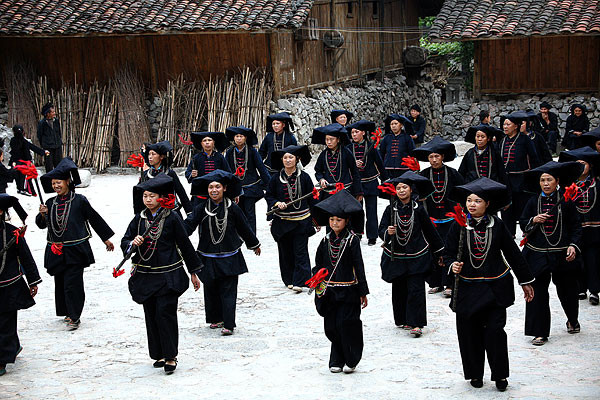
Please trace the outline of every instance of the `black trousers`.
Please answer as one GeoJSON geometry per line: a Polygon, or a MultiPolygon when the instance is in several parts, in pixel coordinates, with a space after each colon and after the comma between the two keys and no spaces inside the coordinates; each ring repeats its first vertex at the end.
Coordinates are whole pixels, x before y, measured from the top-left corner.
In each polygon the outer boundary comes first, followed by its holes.
{"type": "MultiPolygon", "coordinates": [[[[443,287],[452,288],[454,284],[454,277],[452,273],[448,274],[448,269],[444,266],[439,266],[438,261],[438,257],[432,257],[432,261],[431,272],[427,278],[428,283],[430,288],[434,288],[438,287],[445,288],[443,287]]],[[[449,223],[438,224],[436,228],[439,234],[443,241],[445,241],[447,235],[450,227],[452,223],[448,222],[449,223]]]]}
{"type": "Polygon", "coordinates": [[[305,234],[299,234],[296,230],[292,230],[281,237],[277,243],[278,247],[279,263],[282,280],[285,285],[292,285],[302,287],[306,286],[305,282],[309,279],[311,275],[310,260],[308,250],[308,236],[305,234]]]}
{"type": "Polygon", "coordinates": [[[377,204],[378,196],[363,196],[366,220],[366,235],[369,240],[373,239],[377,239],[378,235],[378,225],[377,204]]]}
{"type": "Polygon", "coordinates": [[[251,197],[240,196],[238,205],[242,210],[248,221],[253,232],[256,234],[256,220],[255,203],[260,199],[251,197]]]}
{"type": "Polygon", "coordinates": [[[63,158],[62,145],[61,147],[52,149],[45,149],[43,150],[51,152],[48,156],[44,155],[44,161],[46,172],[46,173],[49,172],[57,166],[58,164],[63,158]]]}
{"type": "Polygon", "coordinates": [[[574,326],[578,323],[578,311],[579,307],[578,294],[578,284],[576,274],[572,271],[550,272],[550,270],[546,270],[535,279],[531,284],[534,290],[535,295],[532,301],[526,304],[525,325],[525,335],[537,337],[549,337],[551,321],[551,315],[549,301],[549,294],[548,290],[551,278],[555,285],[560,302],[569,322],[574,326]]]}
{"type": "Polygon", "coordinates": [[[521,214],[532,195],[528,193],[524,192],[520,192],[512,191],[512,203],[510,207],[506,210],[501,212],[502,218],[504,222],[510,233],[514,236],[516,235],[516,227],[517,223],[521,216],[521,214]]]}
{"type": "MultiPolygon", "coordinates": [[[[582,247],[582,254],[583,268],[580,272],[578,281],[579,283],[579,293],[584,293],[588,291],[592,294],[598,294],[600,291],[600,244],[584,244],[582,247]]],[[[584,236],[586,233],[593,234],[600,234],[600,229],[595,232],[584,232],[584,236]]]]}
{"type": "Polygon", "coordinates": [[[396,169],[386,168],[386,170],[389,179],[395,178],[401,175],[409,169],[396,169]]]}
{"type": "Polygon", "coordinates": [[[549,131],[546,140],[548,147],[549,148],[551,152],[556,153],[557,149],[557,145],[559,137],[558,132],[554,131],[549,131]]]}
{"type": "Polygon", "coordinates": [[[75,321],[79,320],[83,310],[85,301],[85,296],[83,276],[84,266],[80,265],[69,265],[66,270],[54,276],[55,286],[55,294],[56,316],[66,316],[75,321]]]}
{"type": "Polygon", "coordinates": [[[465,379],[483,379],[485,358],[486,352],[491,372],[491,380],[495,381],[507,378],[509,374],[509,366],[507,340],[507,336],[504,330],[506,322],[506,308],[492,304],[471,315],[456,313],[456,320],[457,332],[465,379]]]}
{"type": "Polygon", "coordinates": [[[158,360],[163,358],[168,359],[173,359],[177,357],[178,353],[178,324],[177,317],[178,295],[175,293],[168,293],[163,295],[151,297],[147,301],[143,303],[148,341],[149,354],[151,359],[158,360]]]}
{"type": "Polygon", "coordinates": [[[328,306],[326,314],[324,318],[324,328],[326,336],[331,342],[331,349],[329,363],[329,367],[338,367],[342,368],[345,365],[352,368],[356,366],[361,359],[364,345],[363,339],[362,324],[360,319],[361,309],[360,303],[331,302],[328,306]]]}
{"type": "Polygon", "coordinates": [[[204,283],[204,291],[205,313],[207,323],[216,323],[223,322],[226,329],[233,330],[236,326],[235,322],[238,276],[236,275],[217,278],[213,280],[204,283]]]}
{"type": "Polygon", "coordinates": [[[9,363],[14,363],[20,346],[20,342],[17,333],[17,310],[7,312],[0,312],[0,364],[5,365],[9,363]]]}
{"type": "Polygon", "coordinates": [[[396,326],[405,325],[413,327],[423,327],[427,325],[426,297],[425,294],[425,282],[423,274],[415,274],[413,275],[406,275],[395,279],[392,283],[392,300],[394,319],[396,326]]]}

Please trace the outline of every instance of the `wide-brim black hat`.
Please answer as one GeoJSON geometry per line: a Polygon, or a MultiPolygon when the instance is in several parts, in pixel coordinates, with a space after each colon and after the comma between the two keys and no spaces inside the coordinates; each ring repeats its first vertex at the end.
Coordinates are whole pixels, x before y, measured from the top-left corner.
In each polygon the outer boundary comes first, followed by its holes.
{"type": "Polygon", "coordinates": [[[319,226],[329,226],[329,217],[334,216],[342,218],[349,218],[352,230],[356,233],[362,233],[364,229],[364,210],[360,203],[346,190],[342,190],[316,204],[311,211],[312,217],[319,226]]]}
{"type": "Polygon", "coordinates": [[[384,131],[386,134],[391,133],[391,130],[390,125],[391,121],[396,120],[401,123],[404,127],[408,126],[412,126],[412,121],[408,118],[406,116],[395,113],[392,113],[385,118],[384,123],[384,131]]]}
{"type": "Polygon", "coordinates": [[[133,193],[134,203],[141,209],[145,208],[143,201],[143,193],[146,191],[158,194],[164,196],[174,193],[174,182],[172,178],[163,172],[161,172],[153,177],[148,179],[145,181],[138,184],[133,187],[133,193]]]}
{"type": "Polygon", "coordinates": [[[311,143],[314,144],[325,145],[325,136],[331,136],[336,137],[340,139],[340,145],[343,146],[349,142],[348,132],[345,127],[338,123],[334,123],[321,127],[315,128],[312,135],[311,139],[311,143]]]}
{"type": "Polygon", "coordinates": [[[271,156],[271,168],[275,170],[280,170],[284,167],[283,164],[282,157],[287,153],[295,155],[302,164],[304,166],[308,165],[311,159],[310,151],[307,145],[290,145],[280,150],[274,151],[271,156]]]}
{"type": "Polygon", "coordinates": [[[257,135],[255,131],[242,125],[241,126],[231,127],[227,128],[225,132],[227,139],[231,142],[233,142],[236,135],[240,134],[246,137],[246,144],[250,146],[254,146],[254,145],[258,144],[258,140],[257,135]]]}
{"type": "Polygon", "coordinates": [[[148,154],[151,150],[156,152],[157,154],[166,156],[162,162],[165,162],[167,167],[171,165],[173,161],[173,148],[169,141],[162,141],[152,144],[147,144],[145,147],[144,158],[147,164],[150,165],[148,159],[148,154]]]}
{"type": "MultiPolygon", "coordinates": [[[[429,179],[418,174],[412,171],[406,171],[401,175],[397,177],[389,179],[383,184],[389,183],[393,184],[395,188],[398,183],[403,183],[411,186],[411,190],[419,195],[419,198],[425,198],[430,195],[434,192],[435,188],[433,184],[429,179]]],[[[390,195],[386,193],[379,191],[379,197],[389,199],[390,195]]]]}
{"type": "Polygon", "coordinates": [[[454,144],[444,139],[439,136],[435,136],[434,138],[425,144],[420,147],[413,150],[412,155],[420,161],[428,161],[428,156],[433,153],[437,153],[444,156],[443,161],[445,162],[449,162],[455,159],[456,155],[456,149],[454,144]]]}
{"type": "Polygon", "coordinates": [[[470,194],[474,194],[481,198],[489,203],[487,210],[488,213],[493,213],[510,204],[510,193],[507,186],[486,177],[481,177],[467,184],[456,186],[449,194],[449,199],[459,203],[466,209],[466,199],[470,194]]]}
{"type": "Polygon", "coordinates": [[[559,181],[559,184],[563,189],[570,185],[578,179],[585,168],[583,164],[575,161],[561,162],[550,161],[543,165],[525,172],[524,177],[525,189],[530,192],[537,193],[541,191],[540,183],[539,181],[542,174],[546,173],[552,176],[559,181]]]}
{"type": "Polygon", "coordinates": [[[501,126],[503,125],[504,121],[504,120],[508,119],[515,124],[520,128],[522,122],[527,120],[530,118],[527,112],[520,110],[519,110],[500,117],[500,122],[501,126]]]}
{"type": "Polygon", "coordinates": [[[266,117],[266,132],[273,132],[272,123],[274,121],[280,121],[285,123],[284,131],[289,132],[294,132],[294,125],[291,116],[286,112],[279,112],[281,113],[272,114],[266,117]]]}
{"type": "Polygon", "coordinates": [[[240,179],[233,174],[229,172],[221,170],[216,170],[192,180],[191,195],[200,196],[208,196],[208,187],[211,182],[218,182],[227,187],[223,196],[233,199],[243,194],[242,184],[240,179]]]}
{"type": "Polygon", "coordinates": [[[366,120],[363,119],[356,122],[345,127],[349,135],[350,135],[353,129],[354,129],[365,132],[366,135],[369,135],[369,133],[375,132],[376,128],[376,124],[374,122],[366,120]]]}
{"type": "Polygon", "coordinates": [[[600,176],[600,153],[599,153],[589,147],[585,146],[580,148],[572,150],[566,151],[562,151],[559,155],[558,162],[564,162],[582,160],[588,163],[593,171],[594,176],[600,176]]]}
{"type": "Polygon", "coordinates": [[[594,150],[596,150],[596,145],[595,147],[596,142],[600,140],[600,127],[598,127],[593,130],[583,134],[580,137],[583,143],[588,146],[592,148],[594,150]]]}
{"type": "Polygon", "coordinates": [[[469,127],[464,140],[469,143],[475,144],[476,131],[481,131],[485,133],[488,138],[488,141],[492,141],[495,136],[498,143],[504,134],[503,131],[490,125],[480,124],[480,125],[469,127]]]}
{"type": "Polygon", "coordinates": [[[0,196],[0,209],[6,212],[12,207],[15,211],[24,224],[28,215],[27,213],[20,204],[18,199],[16,197],[3,193],[0,196]]]}
{"type": "Polygon", "coordinates": [[[78,167],[77,166],[70,157],[64,157],[53,170],[41,176],[40,180],[45,193],[54,193],[52,186],[52,180],[54,179],[65,180],[70,179],[70,189],[73,190],[81,181],[78,171],[78,167]]]}
{"type": "Polygon", "coordinates": [[[341,115],[346,115],[347,121],[347,125],[354,116],[355,115],[351,112],[346,110],[332,110],[330,114],[331,123],[335,123],[337,118],[341,115]]]}
{"type": "Polygon", "coordinates": [[[213,139],[215,143],[215,148],[218,152],[222,152],[230,146],[230,143],[227,138],[223,132],[192,132],[191,137],[193,144],[198,150],[203,150],[201,142],[204,138],[209,137],[213,139]]]}

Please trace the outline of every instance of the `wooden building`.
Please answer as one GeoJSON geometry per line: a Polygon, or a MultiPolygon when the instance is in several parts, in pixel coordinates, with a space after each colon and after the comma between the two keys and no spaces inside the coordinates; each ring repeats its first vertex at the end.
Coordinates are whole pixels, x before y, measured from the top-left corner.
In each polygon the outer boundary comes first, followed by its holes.
{"type": "Polygon", "coordinates": [[[95,82],[107,82],[118,68],[128,64],[138,70],[147,87],[153,92],[165,87],[166,82],[182,74],[192,78],[207,78],[239,71],[242,67],[265,68],[273,77],[276,96],[401,68],[403,49],[408,45],[417,45],[420,34],[417,29],[419,15],[436,13],[442,1],[392,0],[243,0],[221,1],[116,0],[96,1],[72,0],[42,0],[33,2],[17,0],[1,0],[0,5],[0,50],[3,55],[0,65],[17,60],[32,64],[37,74],[47,76],[51,87],[57,87],[63,82],[76,81],[85,85],[95,82]]]}
{"type": "Polygon", "coordinates": [[[487,94],[551,93],[598,93],[600,89],[600,0],[522,0],[518,1],[500,0],[446,0],[429,33],[430,39],[438,41],[475,41],[473,89],[475,98],[487,94]]]}

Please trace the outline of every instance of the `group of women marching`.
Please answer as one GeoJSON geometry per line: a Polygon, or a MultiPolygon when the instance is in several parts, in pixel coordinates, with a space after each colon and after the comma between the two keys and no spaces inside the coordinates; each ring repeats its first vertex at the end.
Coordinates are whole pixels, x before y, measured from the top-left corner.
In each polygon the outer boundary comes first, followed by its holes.
{"type": "MultiPolygon", "coordinates": [[[[297,145],[291,116],[284,112],[267,117],[267,133],[258,150],[256,133],[247,127],[230,127],[224,132],[193,132],[190,138],[197,151],[184,174],[191,185],[189,196],[171,166],[173,148],[167,141],[146,145],[143,156],[146,167],[133,191],[134,215],[121,241],[122,253],[133,261],[129,289],[133,300],[143,306],[152,366],[171,374],[177,368],[178,344],[177,306],[179,297],[192,285],[196,291],[203,284],[206,323],[226,337],[235,333],[238,277],[248,271],[241,245],[261,256],[255,205],[263,196],[267,202],[271,233],[277,245],[282,283],[291,291],[315,290],[315,303],[331,345],[330,372],[353,372],[361,359],[363,344],[361,309],[367,306],[368,287],[360,245],[363,234],[369,247],[382,240],[381,268],[383,281],[391,283],[394,324],[418,338],[427,324],[425,282],[430,284],[429,294],[441,292],[452,301],[465,377],[475,387],[482,387],[486,351],[496,388],[502,391],[508,387],[508,353],[505,326],[507,309],[515,300],[511,269],[522,287],[526,301],[525,334],[533,337],[533,345],[544,345],[550,335],[549,282],[555,283],[569,333],[580,332],[578,294],[590,292],[589,303],[598,304],[600,269],[600,202],[596,202],[600,165],[600,133],[572,131],[581,147],[562,152],[558,161],[542,162],[540,152],[547,142],[535,140],[531,112],[515,112],[504,116],[502,130],[484,124],[469,128],[465,140],[475,145],[465,155],[458,170],[447,165],[457,156],[454,145],[438,136],[416,148],[424,125],[416,104],[410,118],[393,113],[384,120],[384,135],[371,120],[352,121],[353,114],[345,110],[332,110],[331,124],[313,129],[312,144],[325,145],[314,166],[316,183],[304,169],[312,158],[307,145],[297,145]],[[324,225],[326,232],[319,244],[312,269],[307,241],[324,225]],[[378,197],[389,201],[379,221],[377,209],[378,197]],[[515,241],[517,223],[524,234],[521,251],[515,241]],[[189,238],[197,231],[199,241],[195,250],[189,238]],[[419,162],[428,162],[430,166],[421,171],[419,162]]],[[[35,223],[48,233],[43,265],[55,281],[56,312],[71,331],[80,327],[85,299],[83,270],[95,261],[89,242],[92,228],[111,252],[113,231],[83,195],[74,192],[80,178],[73,160],[66,157],[55,169],[40,178],[45,192],[57,194],[41,205],[35,223]]],[[[27,215],[15,197],[1,194],[0,213],[2,238],[0,281],[0,375],[21,350],[16,328],[17,310],[31,307],[41,279],[21,230],[5,222],[11,206],[23,222],[27,215]]]]}

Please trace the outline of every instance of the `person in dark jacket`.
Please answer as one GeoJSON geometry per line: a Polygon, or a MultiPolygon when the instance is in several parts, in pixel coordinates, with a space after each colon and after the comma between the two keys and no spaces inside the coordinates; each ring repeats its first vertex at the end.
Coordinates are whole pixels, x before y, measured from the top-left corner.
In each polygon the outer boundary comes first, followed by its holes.
{"type": "Polygon", "coordinates": [[[531,194],[525,191],[523,186],[524,174],[527,171],[540,165],[539,159],[533,143],[526,134],[520,133],[520,127],[523,121],[528,118],[527,114],[522,111],[518,111],[505,116],[503,127],[505,135],[499,144],[499,148],[504,167],[508,177],[508,186],[511,191],[512,201],[511,205],[502,210],[502,220],[507,226],[513,237],[516,235],[516,225],[521,213],[531,196],[531,194]]]}
{"type": "Polygon", "coordinates": [[[360,245],[360,239],[354,232],[363,228],[364,220],[364,213],[361,205],[347,191],[343,190],[314,206],[314,219],[319,226],[329,226],[331,230],[321,241],[317,249],[313,274],[317,274],[323,267],[328,271],[323,280],[316,289],[315,304],[318,312],[324,319],[324,328],[326,336],[331,342],[329,365],[330,372],[335,373],[341,372],[350,373],[354,371],[361,358],[364,345],[362,329],[362,323],[360,319],[361,309],[366,307],[368,303],[367,296],[369,292],[360,245]]]}
{"type": "Polygon", "coordinates": [[[425,278],[431,270],[432,258],[440,260],[444,245],[441,239],[424,207],[411,197],[414,192],[418,193],[419,197],[423,198],[433,193],[434,187],[430,180],[417,174],[410,170],[399,177],[390,179],[385,183],[391,183],[396,189],[396,199],[392,197],[391,204],[386,207],[379,225],[379,236],[384,241],[381,259],[382,280],[392,284],[392,300],[394,319],[396,326],[409,330],[414,337],[422,336],[422,328],[427,325],[427,319],[425,289],[425,278]]]}
{"type": "Polygon", "coordinates": [[[17,170],[5,168],[7,167],[3,164],[4,159],[4,152],[2,148],[4,144],[4,140],[0,138],[0,194],[5,193],[9,183],[16,179],[18,175],[22,175],[17,170]]]}
{"type": "MultiPolygon", "coordinates": [[[[434,192],[426,198],[424,202],[428,215],[435,220],[434,225],[443,242],[446,237],[453,219],[445,214],[452,212],[456,203],[448,198],[450,194],[456,186],[464,184],[464,180],[457,170],[445,164],[454,160],[456,156],[456,150],[454,144],[443,139],[439,136],[435,136],[432,140],[413,151],[412,155],[419,161],[429,161],[431,166],[421,171],[420,175],[430,180],[434,187],[434,192]]],[[[443,296],[451,297],[453,280],[446,272],[442,264],[438,263],[438,259],[432,259],[431,273],[427,279],[430,289],[428,293],[433,294],[443,291],[443,296]]]]}
{"type": "Polygon", "coordinates": [[[402,158],[407,157],[415,147],[415,143],[408,133],[407,126],[413,123],[409,119],[404,116],[397,114],[391,114],[384,120],[384,129],[385,135],[381,141],[379,148],[380,155],[387,171],[388,177],[393,178],[401,175],[409,169],[403,162],[402,158]]]}
{"type": "Polygon", "coordinates": [[[426,121],[421,114],[421,108],[417,103],[411,106],[409,113],[410,113],[410,120],[412,124],[407,125],[407,131],[413,140],[415,144],[420,144],[424,142],[426,125],[426,121]]]}
{"type": "MultiPolygon", "coordinates": [[[[32,151],[41,156],[49,156],[51,152],[42,149],[30,142],[24,135],[24,128],[18,124],[13,126],[13,137],[10,141],[10,156],[9,163],[13,168],[17,165],[23,165],[27,161],[32,161],[31,151],[32,151]]],[[[17,193],[28,196],[35,196],[37,195],[31,180],[26,180],[24,174],[19,173],[14,175],[17,188],[17,193]]]]}
{"type": "Polygon", "coordinates": [[[338,123],[343,126],[346,127],[354,116],[354,114],[346,110],[342,110],[336,109],[331,111],[330,115],[331,123],[338,123]]]}
{"type": "Polygon", "coordinates": [[[133,188],[134,202],[142,204],[146,207],[131,220],[121,241],[121,248],[124,255],[134,246],[136,251],[132,257],[132,272],[128,284],[132,299],[137,303],[143,305],[150,358],[154,360],[153,367],[163,368],[166,374],[174,373],[177,365],[178,345],[179,337],[177,315],[178,298],[188,289],[190,279],[196,291],[200,288],[199,272],[202,268],[202,264],[189,240],[184,224],[179,214],[173,211],[165,201],[174,191],[174,183],[171,177],[161,172],[153,178],[140,183],[133,188]],[[189,279],[183,268],[184,260],[190,275],[189,279]],[[149,229],[147,236],[143,234],[149,229]]]}
{"type": "Polygon", "coordinates": [[[267,116],[266,121],[266,131],[267,133],[260,146],[258,151],[263,160],[264,164],[271,174],[280,172],[272,167],[272,153],[292,145],[297,145],[297,140],[293,133],[294,127],[291,117],[287,112],[282,112],[267,116]]]}
{"type": "MultiPolygon", "coordinates": [[[[338,123],[334,123],[314,129],[311,141],[312,144],[326,145],[326,149],[323,150],[318,157],[314,167],[316,179],[322,188],[332,184],[343,183],[346,188],[356,197],[358,201],[362,201],[363,195],[361,179],[356,162],[351,152],[345,147],[348,143],[348,134],[346,129],[338,123]]],[[[337,189],[324,189],[321,193],[321,200],[326,199],[332,191],[337,189]]]]}
{"type": "Polygon", "coordinates": [[[544,137],[540,134],[541,126],[538,120],[537,114],[533,110],[529,109],[525,111],[528,115],[528,119],[522,122],[520,129],[521,133],[527,134],[534,144],[539,161],[543,164],[552,160],[552,154],[548,146],[544,137]]]}
{"type": "Polygon", "coordinates": [[[498,129],[484,124],[468,128],[465,141],[476,145],[467,151],[462,160],[458,170],[466,183],[473,181],[481,177],[485,177],[506,185],[508,180],[500,154],[494,142],[499,143],[504,134],[498,129]]]}
{"type": "Polygon", "coordinates": [[[303,291],[311,271],[308,250],[308,238],[316,233],[312,222],[311,209],[317,201],[313,195],[299,201],[301,197],[313,192],[314,187],[310,176],[299,168],[303,165],[307,165],[311,158],[308,146],[289,146],[272,154],[272,166],[280,171],[270,179],[265,196],[269,210],[275,210],[272,216],[271,233],[278,246],[279,264],[283,284],[298,293],[303,291]]]}
{"type": "Polygon", "coordinates": [[[4,255],[0,271],[0,377],[6,373],[6,365],[14,363],[17,356],[23,349],[17,333],[17,312],[32,307],[36,302],[32,299],[37,295],[38,285],[42,280],[30,250],[24,237],[25,229],[22,230],[6,222],[8,211],[12,207],[24,225],[27,215],[15,197],[0,193],[0,241],[4,255]],[[12,238],[18,231],[20,236],[9,248],[8,246],[12,238]]]}
{"type": "Polygon", "coordinates": [[[44,160],[45,164],[46,172],[49,172],[59,164],[63,157],[62,146],[62,136],[60,123],[56,117],[55,107],[51,103],[47,103],[42,108],[41,113],[44,117],[38,122],[37,131],[37,138],[40,145],[46,152],[44,160]]]}
{"type": "Polygon", "coordinates": [[[578,291],[580,300],[584,300],[589,289],[589,302],[593,305],[599,305],[600,279],[600,201],[599,197],[600,177],[600,154],[589,147],[585,146],[578,149],[560,152],[559,162],[578,161],[584,165],[584,169],[577,181],[579,195],[574,201],[582,220],[582,247],[581,245],[583,269],[580,274],[578,291]]]}
{"type": "Polygon", "coordinates": [[[234,142],[234,146],[230,147],[227,151],[225,157],[231,171],[240,179],[243,191],[238,200],[238,205],[242,210],[247,219],[254,233],[256,233],[256,218],[255,205],[257,201],[264,197],[264,192],[269,182],[271,175],[265,166],[258,152],[254,147],[258,142],[256,133],[251,129],[243,126],[227,128],[225,133],[229,141],[234,142]]]}
{"type": "MultiPolygon", "coordinates": [[[[194,147],[201,151],[193,157],[188,166],[184,174],[190,184],[194,178],[202,176],[218,169],[231,172],[229,166],[222,153],[230,144],[223,132],[192,132],[191,137],[194,147]]],[[[191,204],[194,208],[201,200],[194,196],[191,196],[191,204]]]]}
{"type": "MultiPolygon", "coordinates": [[[[164,173],[172,178],[174,186],[174,193],[176,196],[176,201],[174,211],[178,212],[182,207],[186,213],[191,213],[193,210],[191,203],[179,178],[176,172],[170,168],[173,161],[173,146],[167,141],[163,141],[152,144],[145,145],[144,157],[147,161],[148,169],[143,171],[139,183],[152,179],[160,173],[164,173]]],[[[134,202],[134,213],[138,214],[145,208],[142,202],[134,202]]]]}
{"type": "Polygon", "coordinates": [[[483,125],[490,126],[491,122],[491,116],[489,110],[481,110],[479,114],[480,125],[483,125]]]}
{"type": "Polygon", "coordinates": [[[476,180],[457,187],[452,194],[452,199],[459,202],[467,209],[466,226],[461,226],[458,222],[454,221],[447,236],[444,260],[447,267],[459,277],[451,304],[456,314],[456,326],[464,376],[476,389],[483,386],[484,365],[486,352],[491,372],[491,379],[500,391],[507,390],[509,371],[507,336],[504,328],[506,324],[506,309],[514,303],[515,297],[512,270],[523,290],[526,302],[531,302],[534,297],[534,290],[530,284],[535,280],[525,260],[507,228],[494,214],[510,201],[510,194],[506,186],[482,176],[476,180]]]}
{"type": "Polygon", "coordinates": [[[567,333],[577,333],[581,330],[578,318],[578,291],[577,272],[580,267],[580,260],[582,233],[581,218],[573,201],[563,201],[563,191],[558,186],[565,188],[575,181],[584,169],[583,165],[577,162],[559,163],[552,161],[530,171],[526,175],[526,187],[532,191],[536,185],[541,188],[541,192],[529,200],[522,213],[520,221],[521,228],[526,235],[526,241],[522,252],[536,279],[533,285],[536,295],[533,301],[526,304],[525,323],[525,335],[534,337],[531,344],[539,346],[547,342],[550,331],[550,312],[548,287],[551,279],[556,286],[558,296],[567,318],[567,333]]]}
{"type": "Polygon", "coordinates": [[[204,284],[204,298],[206,321],[212,329],[221,328],[221,334],[225,336],[232,335],[236,326],[235,320],[238,282],[239,275],[246,273],[248,269],[241,248],[243,241],[258,257],[261,253],[260,244],[242,211],[233,200],[239,196],[242,190],[240,180],[229,172],[217,170],[196,179],[192,183],[192,194],[207,196],[205,201],[196,206],[191,216],[185,222],[189,236],[199,227],[199,239],[197,251],[204,266],[199,278],[204,284]]]}
{"type": "Polygon", "coordinates": [[[361,179],[361,183],[366,214],[366,233],[369,246],[375,245],[378,234],[378,218],[377,209],[378,191],[377,187],[380,181],[382,182],[388,179],[383,162],[377,150],[377,143],[372,143],[369,139],[368,135],[375,131],[376,126],[372,121],[361,120],[346,127],[352,138],[352,143],[347,145],[347,149],[353,154],[361,179]]]}
{"type": "Polygon", "coordinates": [[[597,152],[600,153],[600,127],[598,127],[593,130],[586,133],[581,136],[582,142],[583,144],[588,146],[597,152]]]}
{"type": "Polygon", "coordinates": [[[572,150],[583,146],[584,144],[581,139],[581,135],[590,130],[590,123],[587,114],[587,110],[585,106],[581,104],[574,104],[571,108],[571,115],[568,116],[566,121],[565,134],[562,141],[562,145],[566,148],[572,150]]]}
{"type": "Polygon", "coordinates": [[[545,101],[540,104],[540,111],[537,115],[541,130],[540,132],[545,139],[549,148],[553,153],[557,153],[557,144],[560,137],[560,133],[558,123],[558,116],[554,113],[549,110],[553,107],[547,102],[545,101]]]}
{"type": "Polygon", "coordinates": [[[36,217],[36,225],[41,229],[48,229],[44,260],[44,265],[49,275],[53,276],[55,281],[55,299],[57,316],[65,316],[64,320],[67,324],[68,329],[74,330],[80,326],[80,317],[83,310],[85,299],[83,276],[84,269],[88,267],[95,262],[93,253],[89,241],[91,234],[89,226],[91,226],[106,246],[107,251],[114,251],[114,245],[109,239],[115,234],[105,221],[94,209],[85,196],[75,193],[75,186],[80,183],[77,165],[68,157],[62,160],[52,171],[42,176],[41,181],[43,189],[47,194],[55,192],[57,196],[47,199],[45,205],[39,206],[39,213],[36,217]]]}

